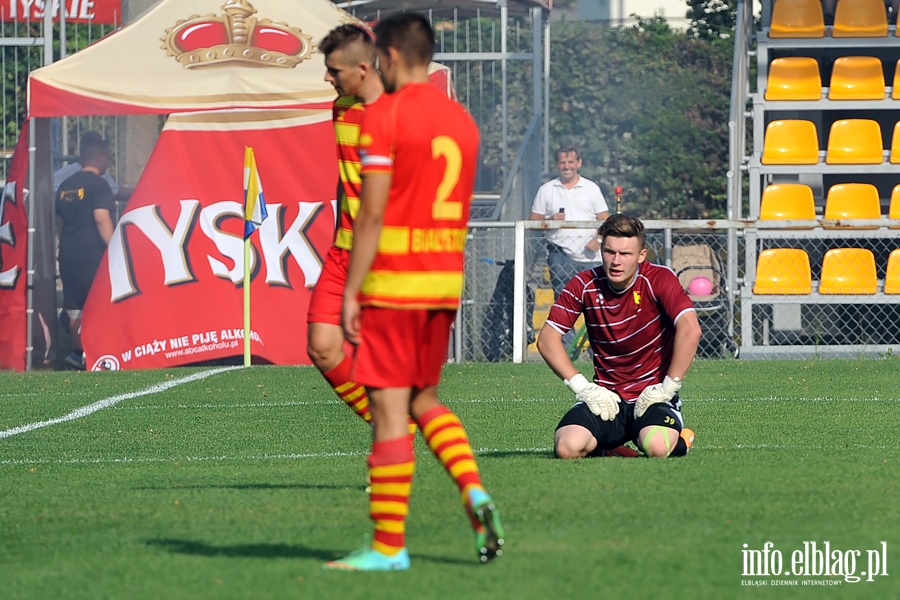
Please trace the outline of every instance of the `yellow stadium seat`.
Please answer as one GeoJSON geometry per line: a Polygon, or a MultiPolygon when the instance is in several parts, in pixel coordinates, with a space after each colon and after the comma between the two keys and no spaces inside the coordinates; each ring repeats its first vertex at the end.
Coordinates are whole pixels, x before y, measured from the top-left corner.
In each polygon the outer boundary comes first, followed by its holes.
{"type": "Polygon", "coordinates": [[[824,16],[820,0],[775,0],[769,33],[770,38],[821,38],[825,35],[824,16]]]}
{"type": "Polygon", "coordinates": [[[892,251],[889,256],[885,281],[884,293],[889,294],[900,294],[900,248],[892,251]]]}
{"type": "Polygon", "coordinates": [[[840,248],[826,251],[823,261],[819,293],[824,294],[875,294],[877,290],[877,275],[874,256],[873,252],[867,249],[855,248],[840,248]]]}
{"type": "Polygon", "coordinates": [[[555,303],[555,291],[551,288],[535,288],[535,305],[537,306],[549,308],[555,303]]]}
{"type": "MultiPolygon", "coordinates": [[[[888,218],[891,220],[895,220],[900,221],[900,183],[893,188],[889,208],[888,218]]],[[[891,226],[890,229],[900,229],[900,225],[896,226],[891,226]]]]}
{"type": "MultiPolygon", "coordinates": [[[[893,80],[892,95],[891,94],[892,99],[896,100],[900,100],[900,59],[898,61],[895,68],[895,72],[893,80]]],[[[900,28],[897,28],[898,34],[900,36],[900,28]]]]}
{"type": "Polygon", "coordinates": [[[765,96],[765,100],[821,100],[821,90],[822,86],[819,65],[815,59],[807,57],[786,57],[774,59],[769,66],[765,96]]]}
{"type": "Polygon", "coordinates": [[[837,58],[834,63],[828,96],[830,100],[883,100],[885,96],[885,84],[882,64],[879,59],[869,56],[847,56],[837,58]]]}
{"type": "Polygon", "coordinates": [[[893,130],[891,147],[890,158],[890,162],[894,164],[900,163],[900,120],[895,125],[893,130]]]}
{"type": "Polygon", "coordinates": [[[808,254],[802,249],[779,248],[763,250],[758,257],[756,279],[753,289],[754,294],[775,294],[782,295],[811,293],[812,285],[811,270],[808,254]]]}
{"type": "Polygon", "coordinates": [[[834,26],[832,32],[833,38],[860,37],[884,37],[888,35],[888,23],[886,7],[883,0],[839,0],[835,11],[834,26]]]}
{"type": "Polygon", "coordinates": [[[812,121],[800,120],[776,120],[767,125],[764,141],[763,155],[761,160],[762,164],[800,164],[807,165],[817,164],[819,160],[818,136],[815,125],[812,121]]]}
{"type": "MultiPolygon", "coordinates": [[[[879,193],[875,185],[865,183],[834,184],[829,190],[827,194],[824,215],[825,219],[841,220],[852,219],[879,219],[881,214],[879,193]]],[[[877,226],[859,227],[845,224],[840,226],[826,226],[826,229],[842,229],[846,228],[861,229],[877,229],[877,226]]]]}
{"type": "Polygon", "coordinates": [[[845,119],[836,121],[832,124],[827,144],[826,164],[879,164],[883,162],[883,144],[880,126],[877,121],[866,119],[845,119]]]}
{"type": "MultiPolygon", "coordinates": [[[[760,209],[760,220],[812,220],[816,218],[815,209],[815,202],[812,190],[809,186],[802,184],[788,183],[784,184],[772,184],[766,187],[762,195],[760,209]]],[[[798,229],[811,229],[811,227],[802,227],[798,229]]]]}

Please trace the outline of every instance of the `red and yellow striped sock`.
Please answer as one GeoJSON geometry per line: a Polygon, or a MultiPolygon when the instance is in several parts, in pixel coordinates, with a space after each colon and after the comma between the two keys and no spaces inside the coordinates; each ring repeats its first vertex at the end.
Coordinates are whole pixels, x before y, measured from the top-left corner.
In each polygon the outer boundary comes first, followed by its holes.
{"type": "Polygon", "coordinates": [[[405,547],[405,527],[415,463],[412,443],[413,435],[373,443],[372,452],[368,458],[369,472],[371,482],[370,507],[370,516],[374,523],[374,531],[372,548],[386,555],[395,555],[405,547]]]}
{"type": "MultiPolygon", "coordinates": [[[[484,490],[480,477],[477,464],[463,425],[453,412],[441,404],[419,416],[418,422],[427,443],[432,451],[456,483],[468,512],[468,491],[474,487],[484,490]]],[[[478,525],[471,513],[469,515],[474,527],[478,525]]]]}
{"type": "MultiPolygon", "coordinates": [[[[323,375],[326,380],[332,387],[339,398],[343,401],[359,416],[368,423],[372,422],[372,417],[369,407],[369,400],[366,388],[361,384],[355,382],[351,380],[352,358],[346,355],[341,362],[323,375]]],[[[410,416],[408,429],[410,434],[414,435],[417,430],[417,424],[410,416]]]]}
{"type": "Polygon", "coordinates": [[[351,380],[352,358],[346,355],[341,362],[323,375],[341,400],[347,404],[352,410],[366,422],[371,422],[372,417],[369,408],[369,400],[366,387],[351,380]]]}

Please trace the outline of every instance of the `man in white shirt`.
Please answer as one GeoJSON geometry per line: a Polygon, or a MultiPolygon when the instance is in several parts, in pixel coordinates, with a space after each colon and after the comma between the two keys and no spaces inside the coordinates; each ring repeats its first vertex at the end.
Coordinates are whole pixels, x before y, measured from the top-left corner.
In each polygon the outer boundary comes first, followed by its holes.
{"type": "MultiPolygon", "coordinates": [[[[540,187],[534,199],[530,220],[605,221],[609,214],[608,205],[598,185],[592,181],[580,176],[578,172],[582,165],[582,159],[577,149],[571,146],[561,146],[556,153],[559,177],[548,182],[540,187]]],[[[557,296],[569,280],[579,272],[599,265],[602,261],[599,251],[600,245],[597,239],[597,227],[583,229],[553,229],[547,237],[548,243],[548,263],[552,285],[557,296]]]]}

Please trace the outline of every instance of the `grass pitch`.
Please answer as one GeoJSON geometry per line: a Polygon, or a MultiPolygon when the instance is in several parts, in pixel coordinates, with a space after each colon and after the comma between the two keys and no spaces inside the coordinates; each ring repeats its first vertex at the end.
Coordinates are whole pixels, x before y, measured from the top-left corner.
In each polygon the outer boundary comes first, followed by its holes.
{"type": "Polygon", "coordinates": [[[574,399],[543,364],[447,365],[442,396],[467,427],[486,484],[500,508],[507,531],[506,554],[490,565],[479,565],[455,487],[420,439],[407,537],[413,566],[409,572],[380,574],[322,572],[321,564],[360,546],[371,529],[363,487],[369,429],[335,398],[316,370],[306,367],[257,367],[203,376],[209,369],[131,372],[0,374],[0,599],[189,598],[419,599],[692,598],[900,598],[900,453],[897,442],[900,362],[883,360],[781,362],[697,361],[683,387],[684,417],[699,439],[688,458],[675,460],[601,459],[562,462],[551,457],[552,431],[574,399]],[[849,575],[852,556],[855,575],[869,568],[869,556],[886,557],[877,574],[853,584],[840,575],[816,576],[802,550],[823,550],[827,541],[832,572],[849,575]],[[797,552],[811,574],[786,575],[797,552]],[[781,575],[761,574],[762,562],[774,571],[776,555],[782,557],[781,575]]]}

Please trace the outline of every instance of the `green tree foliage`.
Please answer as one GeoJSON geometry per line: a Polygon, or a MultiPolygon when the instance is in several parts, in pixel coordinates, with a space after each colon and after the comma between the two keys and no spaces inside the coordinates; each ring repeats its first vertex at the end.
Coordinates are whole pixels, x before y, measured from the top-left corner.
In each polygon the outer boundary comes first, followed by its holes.
{"type": "Polygon", "coordinates": [[[623,210],[648,218],[697,218],[720,217],[725,215],[731,49],[671,30],[663,19],[653,19],[629,28],[613,28],[582,22],[554,26],[551,54],[550,129],[551,145],[572,142],[584,149],[584,175],[599,182],[609,198],[616,185],[624,187],[623,210]]]}
{"type": "Polygon", "coordinates": [[[735,25],[735,19],[737,0],[687,0],[688,8],[686,16],[691,23],[687,33],[690,36],[716,43],[724,41],[728,43],[732,39],[735,25]]]}
{"type": "MultiPolygon", "coordinates": [[[[27,108],[26,95],[29,72],[43,66],[43,45],[19,46],[2,46],[1,60],[3,83],[2,89],[3,95],[0,101],[4,115],[3,141],[4,147],[11,149],[15,146],[27,108]]],[[[71,54],[83,48],[112,31],[114,27],[109,25],[97,26],[69,23],[66,30],[67,54],[71,54]]],[[[41,22],[3,23],[0,37],[11,38],[37,38],[41,36],[43,28],[41,22]]],[[[54,59],[59,60],[59,25],[55,24],[52,31],[54,59]]]]}
{"type": "MultiPolygon", "coordinates": [[[[2,46],[0,60],[2,68],[3,85],[2,86],[3,96],[0,100],[4,114],[3,145],[10,153],[17,142],[20,127],[26,111],[26,95],[28,72],[41,66],[41,47],[2,46]]],[[[29,27],[14,23],[0,24],[3,38],[22,37],[35,37],[40,35],[37,25],[29,27]]]]}

